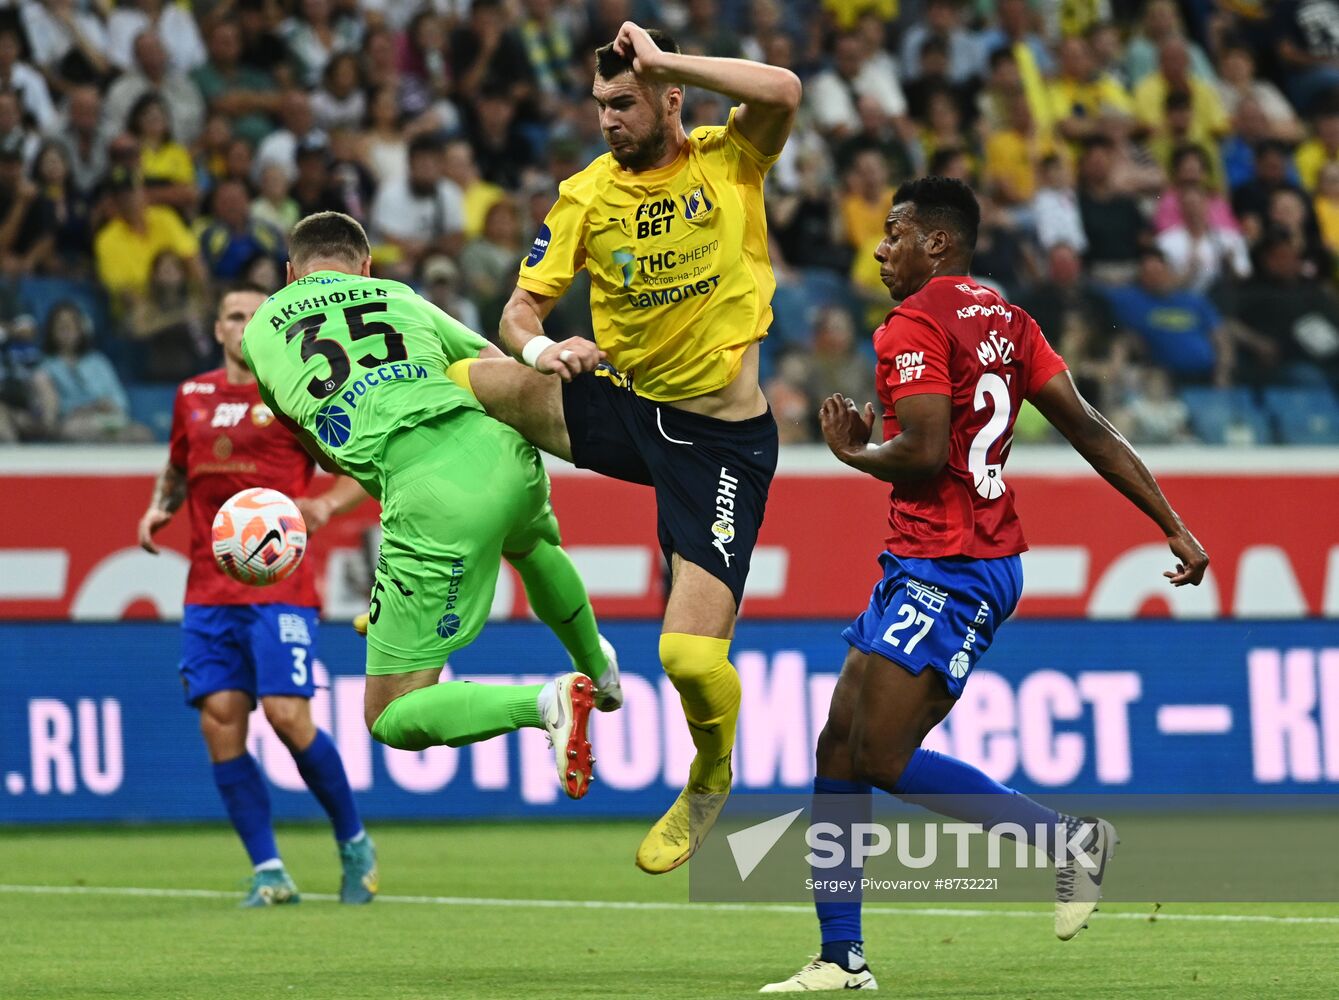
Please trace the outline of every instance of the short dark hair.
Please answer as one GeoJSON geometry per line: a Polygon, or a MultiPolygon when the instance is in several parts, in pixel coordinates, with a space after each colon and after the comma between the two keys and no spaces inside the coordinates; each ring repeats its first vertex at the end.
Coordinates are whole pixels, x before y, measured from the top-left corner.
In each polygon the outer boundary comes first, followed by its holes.
{"type": "Polygon", "coordinates": [[[1081,155],[1086,155],[1091,152],[1096,150],[1111,151],[1115,150],[1116,145],[1111,137],[1103,134],[1096,134],[1088,137],[1081,142],[1081,155]]]}
{"type": "Polygon", "coordinates": [[[324,211],[308,216],[297,223],[288,237],[289,257],[295,269],[312,260],[336,260],[357,266],[370,256],[370,246],[366,233],[361,224],[350,216],[340,212],[324,211]]]}
{"type": "Polygon", "coordinates": [[[441,138],[431,133],[424,133],[413,138],[409,143],[407,149],[407,154],[410,158],[421,153],[429,153],[438,154],[444,151],[445,145],[441,138]]]}
{"type": "Polygon", "coordinates": [[[223,310],[223,304],[230,295],[248,293],[257,294],[265,298],[269,297],[271,293],[256,283],[244,280],[237,280],[223,286],[219,292],[216,304],[216,315],[221,314],[223,310]]]}
{"type": "Polygon", "coordinates": [[[1188,89],[1175,89],[1167,92],[1164,101],[1164,111],[1172,111],[1191,110],[1193,106],[1193,96],[1188,89]]]}
{"type": "Polygon", "coordinates": [[[1280,246],[1294,247],[1293,239],[1289,232],[1281,227],[1272,225],[1267,228],[1257,244],[1254,252],[1257,261],[1262,260],[1264,256],[1280,246]]]}
{"type": "MultiPolygon", "coordinates": [[[[602,79],[609,80],[633,69],[631,60],[615,50],[612,42],[598,48],[595,53],[596,61],[596,76],[602,79]]],[[[679,53],[680,49],[676,41],[666,32],[660,29],[652,28],[647,31],[648,35],[661,51],[679,53]]]]}
{"type": "Polygon", "coordinates": [[[903,183],[898,189],[893,200],[894,206],[908,202],[915,206],[915,218],[924,227],[945,229],[953,232],[969,252],[975,248],[980,223],[980,207],[973,190],[960,180],[942,176],[928,176],[903,183]]]}
{"type": "Polygon", "coordinates": [[[1184,144],[1177,147],[1172,151],[1171,162],[1173,169],[1179,166],[1184,159],[1191,158],[1196,159],[1206,174],[1212,172],[1212,164],[1208,152],[1200,146],[1195,144],[1184,144]]]}
{"type": "Polygon", "coordinates": [[[936,149],[930,160],[929,171],[931,175],[943,175],[948,167],[956,160],[967,155],[963,147],[955,145],[949,145],[936,149]]]}
{"type": "Polygon", "coordinates": [[[1016,57],[1011,48],[1007,45],[1001,45],[993,50],[989,55],[988,60],[989,67],[992,71],[996,70],[1001,63],[1008,62],[1017,62],[1016,57]]]}
{"type": "Polygon", "coordinates": [[[1275,138],[1263,139],[1255,145],[1253,152],[1257,159],[1272,154],[1287,158],[1292,155],[1292,147],[1285,141],[1275,138]]]}
{"type": "Polygon", "coordinates": [[[919,53],[921,57],[932,54],[937,54],[947,57],[949,54],[949,46],[947,40],[941,36],[932,33],[925,38],[920,47],[919,53]]]}

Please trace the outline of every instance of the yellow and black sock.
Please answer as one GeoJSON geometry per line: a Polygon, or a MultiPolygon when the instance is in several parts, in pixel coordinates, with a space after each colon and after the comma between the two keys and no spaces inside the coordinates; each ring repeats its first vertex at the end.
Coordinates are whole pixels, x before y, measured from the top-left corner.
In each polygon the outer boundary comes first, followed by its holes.
{"type": "Polygon", "coordinates": [[[740,680],[728,657],[731,640],[680,633],[664,633],[660,641],[660,658],[665,671],[679,693],[692,739],[697,752],[690,771],[689,788],[696,792],[716,792],[728,790],[731,778],[730,757],[734,744],[741,697],[740,680]]]}

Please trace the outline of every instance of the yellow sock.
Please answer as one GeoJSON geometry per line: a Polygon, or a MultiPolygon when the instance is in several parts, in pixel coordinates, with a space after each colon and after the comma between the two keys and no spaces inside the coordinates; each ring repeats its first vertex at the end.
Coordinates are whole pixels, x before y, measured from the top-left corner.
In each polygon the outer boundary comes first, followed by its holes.
{"type": "Polygon", "coordinates": [[[679,633],[664,633],[660,641],[660,658],[666,673],[678,691],[697,753],[690,771],[689,786],[696,791],[726,791],[731,779],[730,756],[734,744],[741,697],[740,679],[728,659],[730,640],[679,633]]]}
{"type": "Polygon", "coordinates": [[[448,378],[471,395],[475,395],[472,388],[469,375],[469,368],[480,360],[476,357],[463,359],[450,364],[446,371],[448,378]]]}

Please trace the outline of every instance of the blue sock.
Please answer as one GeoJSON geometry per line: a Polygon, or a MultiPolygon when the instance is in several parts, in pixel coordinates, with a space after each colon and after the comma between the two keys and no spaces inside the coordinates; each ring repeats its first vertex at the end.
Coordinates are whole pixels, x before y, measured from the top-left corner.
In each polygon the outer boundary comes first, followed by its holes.
{"type": "Polygon", "coordinates": [[[229,817],[254,866],[280,858],[271,823],[271,806],[267,787],[254,757],[246,753],[240,757],[213,764],[214,778],[229,817]]]}
{"type": "Polygon", "coordinates": [[[1036,827],[1043,826],[1048,830],[1046,844],[1052,844],[1052,831],[1066,819],[1057,812],[1016,791],[997,782],[975,767],[954,758],[918,747],[891,791],[902,799],[956,819],[981,824],[986,831],[1002,823],[1016,824],[1028,833],[1028,843],[1036,843],[1036,827]]]}
{"type": "Polygon", "coordinates": [[[318,729],[312,742],[304,751],[294,751],[293,756],[302,778],[330,817],[336,839],[341,842],[353,839],[361,833],[363,828],[348,780],[336,746],[328,734],[318,729]]]}
{"type": "Polygon", "coordinates": [[[822,960],[834,962],[852,971],[864,966],[861,914],[862,892],[859,884],[864,871],[850,863],[849,830],[854,822],[870,822],[872,811],[872,788],[868,784],[819,776],[814,779],[814,796],[811,823],[831,822],[848,832],[839,839],[843,844],[845,861],[836,867],[810,869],[814,880],[854,882],[854,889],[814,889],[815,906],[821,930],[822,960]]]}

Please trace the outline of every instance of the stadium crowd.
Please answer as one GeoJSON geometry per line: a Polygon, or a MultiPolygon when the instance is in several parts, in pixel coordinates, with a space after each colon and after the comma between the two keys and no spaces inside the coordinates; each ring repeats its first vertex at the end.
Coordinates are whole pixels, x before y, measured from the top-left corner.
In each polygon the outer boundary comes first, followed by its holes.
{"type": "MultiPolygon", "coordinates": [[[[832,391],[873,399],[871,332],[891,306],[872,255],[897,183],[923,172],[954,175],[972,183],[983,205],[977,275],[1036,316],[1088,395],[1137,442],[1339,443],[1339,0],[975,0],[204,0],[9,0],[0,16],[0,440],[137,441],[163,435],[175,383],[218,362],[212,333],[214,289],[242,278],[272,289],[282,283],[285,232],[304,214],[333,208],[362,220],[373,239],[375,273],[408,281],[461,321],[492,338],[522,255],[556,196],[557,183],[605,151],[589,92],[594,53],[627,18],[668,28],[684,51],[768,61],[794,69],[806,83],[803,113],[767,184],[777,312],[763,376],[786,443],[817,440],[817,402],[832,391]]],[[[555,337],[590,331],[584,293],[568,294],[547,326],[555,337]]],[[[729,110],[715,94],[688,93],[685,126],[723,123],[729,110]]],[[[1044,438],[1045,421],[1025,412],[1016,425],[1019,438],[1044,438]]]]}

